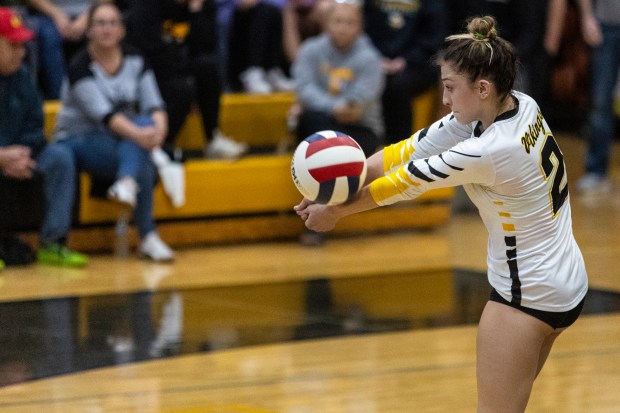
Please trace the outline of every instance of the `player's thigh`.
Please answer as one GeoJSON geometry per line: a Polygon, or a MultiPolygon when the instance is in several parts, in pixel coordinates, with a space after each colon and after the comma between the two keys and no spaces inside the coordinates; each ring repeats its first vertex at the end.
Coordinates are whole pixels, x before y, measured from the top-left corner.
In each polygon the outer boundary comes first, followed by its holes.
{"type": "Polygon", "coordinates": [[[546,337],[541,348],[537,370],[537,375],[539,374],[543,367],[547,359],[555,340],[566,328],[558,328],[560,329],[555,329],[553,333],[546,337]]]}
{"type": "Polygon", "coordinates": [[[509,306],[495,302],[489,301],[484,310],[480,321],[477,339],[477,372],[479,412],[523,412],[527,404],[533,383],[537,375],[541,352],[548,336],[553,333],[553,329],[545,323],[523,312],[509,306]]]}

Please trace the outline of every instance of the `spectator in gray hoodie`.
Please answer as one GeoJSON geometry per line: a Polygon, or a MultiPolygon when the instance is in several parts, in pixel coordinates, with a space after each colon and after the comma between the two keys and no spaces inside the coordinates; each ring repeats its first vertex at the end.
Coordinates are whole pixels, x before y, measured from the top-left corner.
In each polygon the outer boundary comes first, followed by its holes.
{"type": "Polygon", "coordinates": [[[383,124],[381,110],[381,96],[384,85],[380,55],[363,31],[363,18],[361,3],[356,0],[332,2],[325,33],[307,40],[302,45],[292,70],[298,101],[298,119],[296,132],[299,142],[316,131],[331,129],[345,133],[353,137],[360,145],[367,156],[371,155],[381,143],[383,134],[383,124]]]}
{"type": "MultiPolygon", "coordinates": [[[[383,124],[381,108],[381,100],[384,84],[384,79],[381,67],[381,56],[363,32],[363,15],[361,2],[357,0],[331,0],[325,32],[303,42],[292,68],[298,102],[292,109],[292,115],[297,118],[296,136],[299,141],[320,130],[335,130],[350,135],[359,143],[367,157],[373,154],[382,142],[383,132],[383,124]]],[[[306,231],[301,235],[300,242],[307,246],[318,246],[324,242],[324,234],[312,231],[306,231]]]]}

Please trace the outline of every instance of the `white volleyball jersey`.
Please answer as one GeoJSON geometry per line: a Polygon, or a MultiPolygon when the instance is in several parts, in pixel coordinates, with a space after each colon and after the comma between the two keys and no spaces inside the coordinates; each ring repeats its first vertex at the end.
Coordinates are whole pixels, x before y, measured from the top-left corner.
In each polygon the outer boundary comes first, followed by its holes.
{"type": "Polygon", "coordinates": [[[387,205],[402,200],[414,198],[431,189],[462,185],[476,206],[489,233],[488,250],[488,276],[490,284],[507,300],[537,310],[560,312],[571,310],[583,299],[587,291],[587,276],[583,259],[572,233],[572,224],[566,172],[562,154],[535,101],[524,93],[513,92],[517,102],[516,108],[499,116],[489,128],[482,132],[478,121],[467,125],[459,124],[451,113],[429,127],[417,132],[408,139],[384,149],[384,164],[385,176],[374,181],[370,187],[373,198],[379,205],[387,205]]]}

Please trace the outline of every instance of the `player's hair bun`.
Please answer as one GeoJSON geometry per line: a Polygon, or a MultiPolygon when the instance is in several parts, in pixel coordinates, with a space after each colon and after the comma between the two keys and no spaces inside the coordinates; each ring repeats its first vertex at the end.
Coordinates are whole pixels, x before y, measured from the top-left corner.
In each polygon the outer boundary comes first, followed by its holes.
{"type": "Polygon", "coordinates": [[[483,41],[493,41],[498,37],[498,33],[496,27],[496,23],[495,19],[491,16],[485,16],[483,17],[476,17],[470,20],[467,26],[467,30],[470,35],[476,40],[483,41]]]}

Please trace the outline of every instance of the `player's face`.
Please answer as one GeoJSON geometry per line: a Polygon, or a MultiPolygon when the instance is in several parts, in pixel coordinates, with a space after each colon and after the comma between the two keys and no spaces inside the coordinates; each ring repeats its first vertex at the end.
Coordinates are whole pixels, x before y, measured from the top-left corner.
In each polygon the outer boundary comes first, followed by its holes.
{"type": "Polygon", "coordinates": [[[480,119],[480,102],[475,85],[470,82],[466,76],[457,73],[450,64],[445,63],[441,65],[441,77],[443,85],[443,104],[450,108],[458,122],[464,124],[470,123],[480,119]]]}

